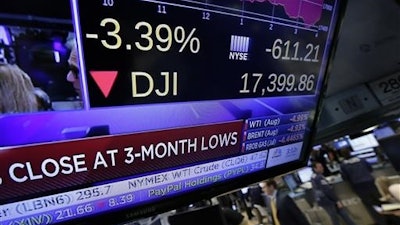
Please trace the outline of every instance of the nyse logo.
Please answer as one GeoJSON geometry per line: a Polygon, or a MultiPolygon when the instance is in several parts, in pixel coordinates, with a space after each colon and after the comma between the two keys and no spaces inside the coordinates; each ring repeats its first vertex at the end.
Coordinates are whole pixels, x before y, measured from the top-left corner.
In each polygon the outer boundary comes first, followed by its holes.
{"type": "Polygon", "coordinates": [[[243,36],[231,35],[231,41],[229,57],[230,60],[234,60],[247,61],[248,59],[248,54],[250,42],[250,38],[248,37],[243,36]]]}

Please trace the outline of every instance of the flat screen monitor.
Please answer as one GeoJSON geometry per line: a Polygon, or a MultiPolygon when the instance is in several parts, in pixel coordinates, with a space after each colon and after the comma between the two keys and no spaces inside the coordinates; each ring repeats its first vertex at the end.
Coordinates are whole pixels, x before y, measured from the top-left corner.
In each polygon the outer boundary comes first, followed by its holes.
{"type": "Polygon", "coordinates": [[[291,192],[295,192],[296,188],[298,188],[299,184],[298,184],[294,175],[295,174],[288,174],[283,176],[283,179],[288,188],[289,188],[291,192]]]}
{"type": "Polygon", "coordinates": [[[351,139],[349,139],[350,146],[351,146],[354,151],[357,151],[369,148],[371,148],[379,146],[379,144],[373,133],[368,134],[364,135],[363,135],[359,137],[351,139]]]}
{"type": "Polygon", "coordinates": [[[268,1],[236,0],[232,1],[176,0],[166,1],[144,0],[74,0],[70,1],[16,0],[0,7],[0,79],[13,74],[6,85],[0,82],[0,224],[33,224],[38,221],[44,224],[53,224],[77,222],[81,224],[111,224],[162,212],[236,189],[304,166],[307,162],[320,106],[341,9],[345,4],[339,0],[283,1],[268,1]]]}
{"type": "Polygon", "coordinates": [[[378,140],[395,135],[396,134],[392,127],[388,126],[385,126],[378,128],[373,131],[374,134],[377,140],[378,140]]]}
{"type": "Polygon", "coordinates": [[[347,138],[342,138],[344,139],[337,140],[333,142],[333,145],[336,150],[338,150],[349,147],[350,146],[349,141],[347,138]]]}
{"type": "Polygon", "coordinates": [[[311,175],[312,177],[313,172],[311,167],[305,167],[303,168],[302,168],[298,170],[297,171],[298,176],[301,182],[304,183],[309,182],[311,179],[311,175]]]}

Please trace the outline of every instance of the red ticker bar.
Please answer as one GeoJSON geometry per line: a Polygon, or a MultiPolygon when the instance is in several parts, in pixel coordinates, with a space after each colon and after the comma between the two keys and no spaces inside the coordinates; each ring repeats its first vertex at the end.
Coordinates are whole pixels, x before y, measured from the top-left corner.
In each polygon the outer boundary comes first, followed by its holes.
{"type": "Polygon", "coordinates": [[[242,135],[243,121],[237,121],[228,123],[152,132],[115,136],[99,137],[82,140],[53,143],[42,145],[11,148],[0,151],[0,201],[29,194],[37,194],[41,192],[76,186],[121,177],[183,165],[220,157],[235,155],[240,153],[242,135]]]}

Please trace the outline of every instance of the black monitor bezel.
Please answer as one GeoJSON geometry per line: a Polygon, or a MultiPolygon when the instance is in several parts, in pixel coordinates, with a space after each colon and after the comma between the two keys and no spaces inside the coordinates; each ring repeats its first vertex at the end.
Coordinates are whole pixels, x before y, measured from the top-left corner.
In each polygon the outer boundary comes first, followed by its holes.
{"type": "MultiPolygon", "coordinates": [[[[317,126],[321,112],[323,99],[326,93],[329,75],[332,68],[332,63],[337,45],[338,41],[340,27],[343,20],[347,4],[347,0],[340,0],[335,30],[334,29],[332,42],[322,87],[317,105],[315,109],[315,117],[310,130],[310,139],[305,141],[304,148],[300,159],[294,162],[287,163],[270,168],[265,171],[261,171],[226,181],[218,183],[212,186],[206,186],[191,192],[183,193],[178,196],[167,197],[155,202],[145,204],[88,216],[60,223],[58,224],[94,224],[100,221],[103,224],[117,224],[144,217],[163,213],[169,210],[175,209],[179,207],[188,205],[204,199],[209,199],[215,196],[234,190],[239,189],[248,185],[301,168],[307,165],[308,159],[312,149],[313,143],[317,130],[317,126]]],[[[25,17],[30,12],[26,11],[19,11],[15,12],[9,11],[25,17]]],[[[71,28],[72,24],[63,24],[66,28],[71,28]]],[[[48,15],[39,13],[37,18],[48,15]]],[[[19,21],[10,21],[16,25],[19,21]]],[[[44,194],[51,194],[57,192],[52,192],[44,194]]],[[[63,11],[63,18],[66,14],[63,11]]]]}

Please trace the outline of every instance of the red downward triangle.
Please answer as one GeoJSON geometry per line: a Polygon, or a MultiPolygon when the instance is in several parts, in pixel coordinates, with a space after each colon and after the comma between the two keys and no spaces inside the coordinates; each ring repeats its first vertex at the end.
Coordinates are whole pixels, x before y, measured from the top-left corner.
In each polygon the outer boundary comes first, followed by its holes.
{"type": "Polygon", "coordinates": [[[90,71],[90,73],[92,77],[102,92],[105,97],[106,98],[107,98],[114,83],[118,73],[118,71],[90,71]]]}

